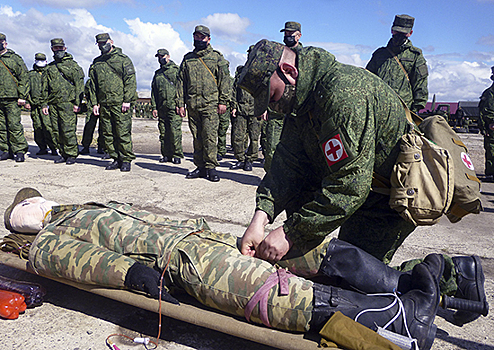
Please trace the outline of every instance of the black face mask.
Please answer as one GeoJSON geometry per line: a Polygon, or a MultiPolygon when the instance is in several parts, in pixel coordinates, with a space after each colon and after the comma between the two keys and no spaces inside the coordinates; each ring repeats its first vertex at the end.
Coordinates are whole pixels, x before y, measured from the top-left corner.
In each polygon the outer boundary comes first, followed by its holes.
{"type": "Polygon", "coordinates": [[[164,58],[159,58],[159,61],[160,65],[166,65],[168,63],[166,59],[167,58],[162,57],[164,58]]]}
{"type": "Polygon", "coordinates": [[[110,52],[111,48],[112,48],[112,44],[109,42],[108,42],[103,45],[99,45],[100,52],[103,54],[108,54],[106,53],[110,52]]]}
{"type": "Polygon", "coordinates": [[[296,86],[291,84],[278,66],[276,72],[280,78],[285,84],[285,88],[283,93],[279,100],[274,102],[269,102],[269,108],[276,112],[284,115],[292,112],[293,107],[295,100],[296,86]]]}
{"type": "Polygon", "coordinates": [[[63,50],[58,50],[60,51],[55,51],[53,56],[55,60],[62,60],[62,59],[65,55],[65,51],[63,50]]]}
{"type": "Polygon", "coordinates": [[[392,35],[392,39],[391,41],[393,46],[402,46],[407,40],[406,34],[402,33],[397,33],[392,35]]]}
{"type": "Polygon", "coordinates": [[[198,40],[194,40],[194,45],[195,49],[199,50],[203,50],[207,48],[208,42],[206,41],[198,40]]]}
{"type": "Polygon", "coordinates": [[[284,42],[286,46],[291,47],[295,46],[297,44],[296,40],[295,35],[291,36],[284,36],[283,42],[284,42]]]}

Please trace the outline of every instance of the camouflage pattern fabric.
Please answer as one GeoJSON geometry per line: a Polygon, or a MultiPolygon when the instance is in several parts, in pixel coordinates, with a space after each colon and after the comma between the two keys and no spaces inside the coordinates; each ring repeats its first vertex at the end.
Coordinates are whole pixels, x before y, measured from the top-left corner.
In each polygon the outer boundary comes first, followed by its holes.
{"type": "Polygon", "coordinates": [[[125,113],[122,112],[122,105],[100,105],[100,122],[102,127],[105,149],[112,159],[124,162],[130,162],[136,158],[133,152],[132,138],[131,134],[132,126],[132,107],[125,113]]]}
{"type": "Polygon", "coordinates": [[[163,65],[155,72],[151,86],[151,111],[158,110],[158,127],[160,134],[161,153],[163,157],[174,158],[183,158],[182,137],[182,118],[176,114],[175,107],[175,100],[177,79],[179,68],[171,59],[167,64],[163,65]]]}
{"type": "Polygon", "coordinates": [[[264,169],[266,173],[270,170],[274,153],[281,137],[281,133],[283,128],[284,115],[275,112],[268,109],[268,121],[263,121],[261,131],[261,145],[264,157],[264,169]]]}
{"type": "Polygon", "coordinates": [[[49,114],[53,128],[52,131],[54,142],[60,151],[61,156],[65,158],[78,156],[78,147],[76,134],[77,122],[77,115],[73,111],[74,104],[71,102],[62,102],[50,105],[49,114]]]}
{"type": "Polygon", "coordinates": [[[385,47],[381,47],[374,52],[366,68],[381,78],[403,99],[410,110],[417,112],[425,107],[428,99],[428,73],[427,64],[421,50],[413,46],[410,40],[400,47],[391,46],[391,39],[385,47]],[[397,57],[408,74],[408,79],[399,65],[388,50],[389,48],[397,57]]]}
{"type": "MultiPolygon", "coordinates": [[[[236,247],[237,238],[231,235],[211,232],[203,219],[179,221],[169,219],[144,211],[135,210],[130,205],[111,202],[106,205],[91,203],[84,205],[70,205],[54,207],[51,221],[37,236],[29,252],[29,260],[36,272],[46,275],[66,278],[74,281],[113,287],[123,287],[127,271],[137,261],[161,271],[168,265],[165,277],[168,290],[184,290],[205,305],[243,318],[245,305],[276,268],[263,260],[243,256],[236,247]]],[[[311,316],[313,292],[311,282],[300,277],[293,276],[288,279],[289,285],[289,296],[278,296],[278,285],[271,289],[268,298],[268,314],[271,325],[278,329],[294,331],[308,331],[311,316]]],[[[251,316],[251,321],[261,324],[258,305],[251,316]]]]}
{"type": "Polygon", "coordinates": [[[11,49],[7,49],[5,53],[0,56],[0,151],[4,152],[19,153],[26,153],[28,149],[28,145],[24,135],[24,130],[21,121],[21,110],[17,103],[17,99],[26,99],[27,89],[27,68],[22,58],[11,49]]]}
{"type": "Polygon", "coordinates": [[[85,84],[84,92],[86,103],[87,108],[85,122],[83,131],[82,142],[81,141],[83,148],[89,148],[93,141],[93,136],[97,122],[98,124],[98,134],[97,143],[98,151],[103,151],[105,150],[103,133],[101,121],[98,123],[99,116],[94,115],[92,108],[97,103],[93,103],[95,96],[93,96],[91,91],[95,91],[91,86],[92,82],[91,79],[88,79],[85,84]]]}
{"type": "Polygon", "coordinates": [[[224,59],[222,54],[209,45],[203,50],[195,50],[186,54],[181,64],[177,84],[176,107],[187,107],[189,125],[193,137],[194,151],[194,164],[198,167],[214,168],[219,165],[216,159],[217,153],[219,118],[217,110],[219,104],[229,106],[231,88],[228,61],[224,59]]]}
{"type": "Polygon", "coordinates": [[[231,114],[231,110],[229,106],[227,104],[227,109],[226,113],[218,115],[219,119],[218,128],[218,134],[217,153],[218,155],[225,156],[227,152],[227,132],[230,125],[231,114]]]}
{"type": "Polygon", "coordinates": [[[489,129],[489,125],[494,123],[494,84],[483,92],[479,105],[480,121],[481,128],[484,135],[485,163],[485,175],[494,175],[494,131],[489,129]]]}

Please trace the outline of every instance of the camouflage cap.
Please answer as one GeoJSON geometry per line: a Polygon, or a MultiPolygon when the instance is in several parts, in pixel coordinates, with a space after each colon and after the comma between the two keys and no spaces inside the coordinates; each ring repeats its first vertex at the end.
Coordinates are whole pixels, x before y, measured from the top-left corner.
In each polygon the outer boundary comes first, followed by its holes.
{"type": "Polygon", "coordinates": [[[35,56],[35,60],[42,61],[46,60],[46,55],[43,53],[36,53],[35,56]]]}
{"type": "Polygon", "coordinates": [[[55,38],[51,40],[51,47],[61,46],[65,46],[64,40],[61,38],[55,38]]]}
{"type": "Polygon", "coordinates": [[[161,56],[169,55],[169,51],[165,49],[158,49],[156,54],[155,57],[158,57],[158,55],[161,56]]]}
{"type": "Polygon", "coordinates": [[[270,98],[270,78],[277,68],[283,52],[284,45],[264,39],[256,44],[250,52],[246,63],[239,78],[238,86],[246,90],[255,98],[254,111],[256,117],[262,115],[267,109],[270,98]]]}
{"type": "Polygon", "coordinates": [[[96,42],[106,42],[110,39],[111,39],[110,35],[107,33],[100,33],[95,36],[96,40],[96,42]]]}
{"type": "Polygon", "coordinates": [[[301,31],[301,24],[297,22],[291,21],[285,23],[285,27],[284,28],[280,30],[280,32],[289,31],[301,31]]]}
{"type": "Polygon", "coordinates": [[[20,190],[19,190],[15,197],[13,202],[12,203],[6,210],[4,214],[4,224],[6,228],[10,231],[13,231],[12,227],[10,223],[10,218],[12,211],[16,205],[26,199],[36,197],[43,197],[41,196],[40,192],[33,188],[24,188],[20,190]]]}
{"type": "Polygon", "coordinates": [[[414,23],[415,18],[408,15],[402,14],[404,15],[396,15],[391,29],[394,31],[407,34],[412,30],[414,23]]]}
{"type": "Polygon", "coordinates": [[[197,25],[195,28],[194,33],[200,33],[204,35],[210,36],[210,29],[207,27],[203,25],[197,25]]]}
{"type": "Polygon", "coordinates": [[[6,41],[6,35],[2,33],[0,33],[0,41],[6,41]]]}

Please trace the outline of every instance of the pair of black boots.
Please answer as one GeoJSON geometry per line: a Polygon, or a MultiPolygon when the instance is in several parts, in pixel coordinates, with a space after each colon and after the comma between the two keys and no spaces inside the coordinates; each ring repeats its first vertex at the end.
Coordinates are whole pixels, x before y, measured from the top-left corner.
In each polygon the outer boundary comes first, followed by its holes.
{"type": "MultiPolygon", "coordinates": [[[[324,284],[314,284],[314,306],[311,324],[311,330],[319,331],[334,313],[338,311],[364,325],[376,331],[384,329],[403,336],[416,343],[421,350],[430,348],[434,340],[437,327],[433,324],[440,300],[439,281],[444,271],[444,258],[438,254],[430,254],[410,272],[403,272],[390,268],[374,257],[361,249],[334,238],[329,244],[325,258],[319,271],[326,279],[324,284]]],[[[479,260],[474,257],[453,258],[458,274],[458,294],[473,299],[485,299],[483,288],[484,279],[479,260]]],[[[481,315],[458,310],[454,315],[461,324],[471,321],[481,315]]]]}
{"type": "Polygon", "coordinates": [[[196,168],[195,170],[191,171],[190,171],[186,174],[186,178],[188,179],[203,178],[207,179],[212,182],[216,182],[220,181],[220,178],[215,168],[210,169],[202,168],[196,168]]]}

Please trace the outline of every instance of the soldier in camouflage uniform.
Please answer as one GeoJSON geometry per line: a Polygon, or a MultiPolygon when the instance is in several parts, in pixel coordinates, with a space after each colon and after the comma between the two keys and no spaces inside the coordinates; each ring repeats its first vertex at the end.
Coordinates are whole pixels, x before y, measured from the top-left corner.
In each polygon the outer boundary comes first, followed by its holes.
{"type": "Polygon", "coordinates": [[[132,106],[137,99],[135,70],[131,59],[123,53],[121,49],[113,45],[113,41],[108,33],[96,34],[96,41],[102,54],[95,58],[89,70],[89,76],[93,82],[91,85],[93,89],[91,93],[95,98],[91,103],[98,103],[92,106],[94,115],[100,116],[100,121],[103,125],[103,132],[105,143],[105,149],[114,161],[104,169],[109,170],[120,169],[123,173],[131,170],[131,161],[135,159],[132,147],[132,106]]]}
{"type": "MultiPolygon", "coordinates": [[[[480,122],[481,130],[484,136],[485,162],[485,173],[487,181],[494,181],[494,82],[490,87],[483,92],[479,104],[480,122]]],[[[490,78],[494,81],[494,66],[490,68],[492,73],[490,78]]]]}
{"type": "MultiPolygon", "coordinates": [[[[225,113],[219,115],[218,135],[217,154],[217,161],[221,161],[227,152],[227,132],[231,122],[232,116],[232,100],[230,97],[230,102],[227,106],[227,109],[225,113]]],[[[230,86],[233,86],[233,78],[229,75],[230,82],[230,86]]],[[[233,123],[232,128],[233,130],[233,123]]]]}
{"type": "MultiPolygon", "coordinates": [[[[255,114],[261,114],[268,107],[286,115],[282,135],[274,156],[271,169],[264,177],[257,190],[256,212],[242,239],[241,253],[275,262],[295,256],[311,255],[313,265],[304,270],[318,271],[329,249],[330,233],[339,227],[339,238],[361,248],[380,260],[389,263],[398,247],[415,228],[389,206],[389,196],[370,191],[374,175],[388,180],[400,149],[400,138],[413,127],[407,122],[404,107],[395,92],[379,78],[367,71],[337,62],[332,54],[320,48],[309,47],[294,51],[280,44],[264,40],[259,42],[250,54],[238,83],[255,97],[255,114]],[[264,238],[265,225],[272,222],[284,209],[288,218],[282,226],[272,231],[264,238]]],[[[446,263],[442,292],[478,301],[485,301],[480,261],[477,257],[460,257],[452,259],[445,255],[446,263]],[[462,275],[473,276],[470,282],[464,279],[462,275]]],[[[461,319],[467,322],[471,320],[469,316],[461,319]]]]}
{"type": "MultiPolygon", "coordinates": [[[[64,278],[78,282],[146,291],[156,299],[159,295],[160,274],[164,274],[164,289],[172,293],[184,291],[206,306],[248,319],[253,322],[282,330],[305,332],[310,330],[317,331],[338,311],[350,317],[357,317],[358,312],[371,308],[388,306],[391,310],[358,316],[358,322],[375,330],[377,325],[383,326],[400,311],[394,296],[370,296],[332,286],[319,284],[277,269],[266,261],[241,255],[237,248],[235,236],[211,231],[204,219],[172,220],[121,203],[111,202],[107,204],[89,203],[82,205],[61,205],[45,200],[36,189],[26,188],[18,192],[11,206],[5,211],[4,220],[6,228],[13,231],[37,234],[29,251],[29,260],[33,269],[40,274],[64,278]]],[[[421,349],[429,349],[436,331],[432,326],[439,302],[437,279],[443,263],[440,255],[432,254],[412,272],[410,285],[400,298],[406,312],[389,326],[388,330],[405,335],[404,317],[412,336],[417,339],[421,349]]],[[[384,273],[391,269],[378,261],[373,271],[384,273]]],[[[166,301],[177,303],[168,293],[164,293],[166,301]]]]}
{"type": "MultiPolygon", "coordinates": [[[[96,103],[91,101],[96,97],[91,95],[91,91],[95,91],[91,86],[92,82],[91,79],[88,79],[85,84],[84,93],[87,107],[85,123],[83,131],[82,142],[83,147],[79,154],[86,155],[90,155],[90,146],[93,140],[93,136],[97,123],[98,125],[97,152],[99,154],[105,154],[104,139],[102,128],[102,123],[97,121],[101,118],[93,113],[93,107],[96,103]]],[[[107,155],[102,158],[104,159],[108,159],[107,155]]]]}
{"type": "Polygon", "coordinates": [[[374,52],[366,68],[381,78],[402,98],[409,109],[417,113],[421,109],[425,108],[428,98],[428,73],[427,64],[422,52],[419,48],[413,46],[409,38],[413,32],[414,17],[406,15],[396,15],[391,30],[392,36],[386,47],[381,47],[374,52]]]}
{"type": "Polygon", "coordinates": [[[217,159],[217,151],[219,115],[226,113],[231,93],[230,78],[228,62],[219,51],[212,49],[210,31],[206,26],[197,25],[193,33],[195,49],[185,55],[181,64],[177,84],[177,93],[176,98],[177,114],[184,118],[186,114],[185,106],[187,106],[189,125],[193,138],[194,158],[195,170],[188,172],[186,178],[206,178],[215,183],[220,180],[215,168],[219,165],[217,159]]]}
{"type": "Polygon", "coordinates": [[[19,106],[23,106],[26,102],[27,86],[27,68],[22,58],[12,50],[7,48],[6,34],[0,33],[0,160],[13,159],[17,162],[24,162],[25,158],[24,154],[28,151],[28,144],[25,138],[24,131],[21,121],[21,110],[19,106]]]}
{"type": "Polygon", "coordinates": [[[160,69],[156,70],[151,85],[151,109],[154,118],[158,118],[158,128],[160,133],[161,155],[159,162],[173,162],[173,164],[180,164],[183,157],[184,159],[182,144],[182,118],[176,113],[175,102],[177,79],[179,68],[170,58],[169,50],[163,49],[158,49],[156,56],[160,65],[160,69]]]}
{"type": "Polygon", "coordinates": [[[54,163],[65,163],[68,165],[74,164],[75,160],[78,155],[78,146],[76,134],[77,121],[77,117],[76,113],[80,111],[80,107],[84,92],[84,72],[74,59],[72,55],[66,52],[66,47],[63,39],[59,38],[51,39],[51,48],[54,54],[54,60],[47,67],[42,77],[43,114],[51,117],[54,139],[60,151],[60,156],[54,163]]]}
{"type": "Polygon", "coordinates": [[[232,117],[236,119],[234,124],[232,124],[232,143],[235,157],[238,161],[229,168],[233,170],[240,169],[247,171],[252,171],[252,164],[258,157],[258,144],[260,133],[260,120],[254,116],[254,98],[246,91],[237,86],[237,80],[242,70],[243,66],[237,67],[235,83],[233,85],[233,94],[232,98],[233,102],[232,117]],[[246,148],[246,135],[248,135],[248,139],[251,143],[246,148]]]}
{"type": "Polygon", "coordinates": [[[52,122],[49,116],[45,115],[42,111],[43,106],[42,95],[42,75],[46,68],[47,62],[45,53],[35,53],[35,62],[32,70],[28,72],[28,95],[26,107],[31,110],[31,116],[34,133],[34,139],[40,150],[35,155],[43,155],[48,154],[48,147],[53,155],[57,155],[57,146],[54,140],[52,122]]]}

